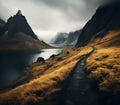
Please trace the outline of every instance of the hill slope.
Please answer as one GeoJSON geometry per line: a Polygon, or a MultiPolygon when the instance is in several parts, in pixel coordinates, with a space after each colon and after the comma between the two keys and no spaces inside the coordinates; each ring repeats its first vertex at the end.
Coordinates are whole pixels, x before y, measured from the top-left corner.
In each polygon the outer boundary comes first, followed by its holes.
{"type": "Polygon", "coordinates": [[[76,46],[78,47],[88,44],[92,37],[104,37],[102,36],[106,35],[107,32],[111,30],[116,30],[120,29],[120,20],[119,22],[120,16],[120,4],[118,1],[117,3],[109,4],[108,4],[104,6],[99,7],[96,12],[94,16],[93,15],[92,19],[90,19],[83,29],[81,33],[77,43],[76,46]]]}

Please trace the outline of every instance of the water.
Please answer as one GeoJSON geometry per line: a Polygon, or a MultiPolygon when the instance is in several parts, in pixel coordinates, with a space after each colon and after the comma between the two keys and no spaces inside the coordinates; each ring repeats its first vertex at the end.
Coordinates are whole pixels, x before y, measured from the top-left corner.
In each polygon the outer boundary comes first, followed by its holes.
{"type": "Polygon", "coordinates": [[[44,59],[48,59],[52,54],[56,54],[60,53],[62,49],[46,49],[42,50],[38,53],[22,52],[0,52],[0,88],[6,87],[8,85],[18,78],[24,74],[28,65],[36,61],[38,57],[43,57],[44,59]]]}

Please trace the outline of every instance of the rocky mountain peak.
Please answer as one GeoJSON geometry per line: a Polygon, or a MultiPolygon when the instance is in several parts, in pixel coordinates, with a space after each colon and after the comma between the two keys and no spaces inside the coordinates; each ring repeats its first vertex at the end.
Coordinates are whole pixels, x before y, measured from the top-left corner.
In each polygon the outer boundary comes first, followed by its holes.
{"type": "Polygon", "coordinates": [[[20,11],[19,9],[16,15],[22,15],[21,9],[20,11]]]}
{"type": "Polygon", "coordinates": [[[14,37],[15,34],[21,32],[27,35],[33,37],[31,38],[39,39],[37,37],[28,23],[26,17],[23,15],[22,14],[21,10],[17,10],[19,11],[15,14],[17,15],[12,16],[8,19],[6,24],[5,25],[3,29],[4,29],[4,32],[8,31],[6,32],[8,32],[8,36],[10,37],[14,37]]]}

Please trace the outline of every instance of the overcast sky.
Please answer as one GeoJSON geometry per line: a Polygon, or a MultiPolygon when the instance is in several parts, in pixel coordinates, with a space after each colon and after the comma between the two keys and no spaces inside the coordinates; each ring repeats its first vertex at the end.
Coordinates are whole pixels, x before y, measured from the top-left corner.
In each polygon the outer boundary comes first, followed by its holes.
{"type": "Polygon", "coordinates": [[[70,32],[82,28],[85,24],[92,16],[95,12],[99,5],[100,5],[104,2],[102,1],[111,1],[109,0],[0,0],[0,17],[6,21],[10,16],[15,14],[19,8],[22,12],[24,16],[25,15],[30,25],[34,31],[39,37],[41,39],[45,41],[49,41],[52,37],[56,35],[57,32],[70,32]]]}

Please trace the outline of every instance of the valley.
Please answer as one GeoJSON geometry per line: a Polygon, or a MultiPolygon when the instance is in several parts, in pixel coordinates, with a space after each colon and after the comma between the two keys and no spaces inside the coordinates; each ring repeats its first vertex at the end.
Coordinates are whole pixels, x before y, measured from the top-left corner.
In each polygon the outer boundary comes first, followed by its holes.
{"type": "MultiPolygon", "coordinates": [[[[0,49],[5,50],[10,50],[17,51],[24,50],[29,51],[28,49],[32,50],[35,49],[42,51],[35,57],[32,58],[35,59],[31,61],[27,67],[27,72],[26,72],[13,82],[7,87],[0,90],[0,105],[120,105],[120,54],[120,3],[119,1],[115,2],[111,2],[103,5],[98,8],[93,16],[86,24],[83,28],[77,31],[66,33],[59,33],[54,40],[52,44],[59,45],[58,47],[53,47],[38,39],[37,37],[27,23],[24,16],[21,17],[22,14],[20,10],[13,18],[10,18],[10,20],[13,19],[11,22],[17,17],[21,18],[25,21],[24,25],[26,29],[18,28],[14,30],[9,31],[9,23],[5,28],[9,33],[13,32],[12,34],[7,33],[7,35],[1,34],[5,37],[1,37],[1,45],[3,44],[0,49]],[[21,43],[14,45],[11,44],[9,45],[4,42],[16,43],[16,40],[21,43]],[[13,40],[8,41],[10,37],[13,40]],[[25,31],[30,32],[30,35],[25,31]],[[18,34],[13,34],[14,31],[18,34]]],[[[20,26],[19,21],[17,22],[18,26],[20,26]]],[[[27,53],[25,57],[29,54],[27,53]]],[[[31,60],[27,60],[28,62],[31,60]]],[[[10,29],[11,30],[11,25],[10,29]]]]}

